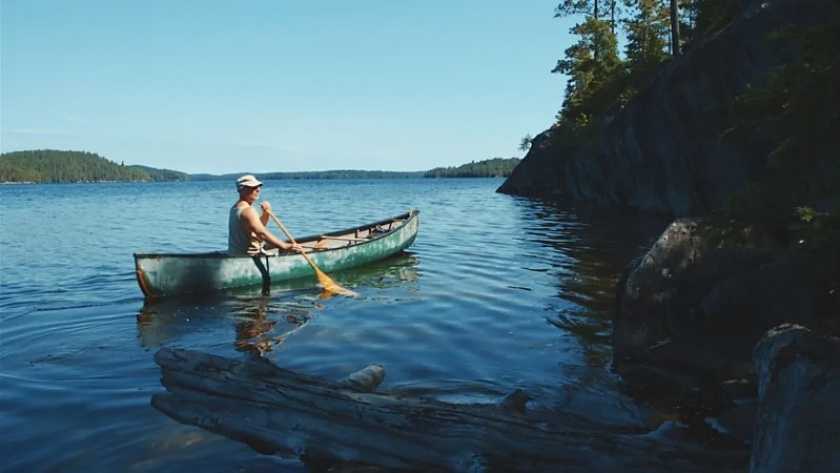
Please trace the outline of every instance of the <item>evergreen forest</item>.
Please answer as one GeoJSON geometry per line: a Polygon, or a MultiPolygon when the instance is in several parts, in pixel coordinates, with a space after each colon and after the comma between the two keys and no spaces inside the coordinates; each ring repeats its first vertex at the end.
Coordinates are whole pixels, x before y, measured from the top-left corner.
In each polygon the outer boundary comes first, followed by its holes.
{"type": "Polygon", "coordinates": [[[141,166],[129,166],[113,162],[95,153],[79,151],[39,150],[9,152],[0,155],[0,182],[43,183],[115,182],[136,182],[174,180],[185,180],[189,178],[187,174],[175,171],[157,169],[141,166]]]}
{"type": "Polygon", "coordinates": [[[491,178],[508,177],[513,170],[520,161],[519,157],[506,159],[497,157],[492,159],[480,161],[473,161],[469,163],[455,167],[438,167],[425,172],[424,177],[431,178],[474,177],[487,177],[491,178]]]}

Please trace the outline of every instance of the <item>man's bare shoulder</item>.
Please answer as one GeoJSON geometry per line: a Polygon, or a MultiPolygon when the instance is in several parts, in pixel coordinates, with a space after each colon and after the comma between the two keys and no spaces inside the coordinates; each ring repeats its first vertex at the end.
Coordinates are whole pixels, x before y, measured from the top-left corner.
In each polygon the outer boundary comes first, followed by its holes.
{"type": "Polygon", "coordinates": [[[240,209],[241,215],[248,217],[258,217],[258,214],[255,208],[252,206],[246,204],[242,206],[237,207],[240,209]]]}

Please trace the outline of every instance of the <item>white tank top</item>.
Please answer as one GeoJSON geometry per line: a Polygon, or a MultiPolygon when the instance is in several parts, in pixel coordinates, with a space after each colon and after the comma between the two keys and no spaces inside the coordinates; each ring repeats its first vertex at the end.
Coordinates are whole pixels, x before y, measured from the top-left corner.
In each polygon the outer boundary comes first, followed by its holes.
{"type": "Polygon", "coordinates": [[[229,227],[228,254],[253,255],[262,252],[263,247],[262,242],[253,232],[246,233],[241,223],[242,219],[241,214],[248,206],[237,207],[235,204],[230,210],[229,217],[229,227]]]}

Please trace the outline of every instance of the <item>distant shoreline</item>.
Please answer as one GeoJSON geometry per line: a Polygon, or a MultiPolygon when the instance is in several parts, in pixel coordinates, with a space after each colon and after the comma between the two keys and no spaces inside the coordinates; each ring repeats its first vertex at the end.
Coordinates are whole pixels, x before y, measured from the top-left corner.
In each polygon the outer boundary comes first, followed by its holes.
{"type": "MultiPolygon", "coordinates": [[[[505,176],[456,176],[434,177],[420,176],[418,177],[346,177],[340,178],[332,177],[288,178],[274,178],[270,177],[261,179],[265,181],[280,181],[284,180],[288,181],[343,180],[403,180],[426,179],[436,180],[437,179],[505,179],[505,176]]],[[[125,183],[135,183],[139,184],[148,183],[185,183],[208,182],[221,182],[229,180],[220,178],[218,179],[170,180],[141,180],[143,181],[131,180],[123,181],[119,180],[93,181],[42,182],[26,181],[8,181],[0,182],[0,185],[45,185],[68,184],[102,184],[125,183]]]]}
{"type": "MultiPolygon", "coordinates": [[[[204,173],[187,173],[170,169],[163,169],[113,162],[95,153],[79,151],[43,150],[28,150],[0,154],[0,180],[3,184],[42,183],[83,183],[229,181],[249,172],[216,174],[204,173]]],[[[395,171],[340,169],[321,171],[262,172],[256,172],[262,180],[307,180],[388,179],[508,177],[520,162],[519,158],[494,158],[483,161],[475,161],[455,167],[436,168],[425,171],[395,171]]]]}

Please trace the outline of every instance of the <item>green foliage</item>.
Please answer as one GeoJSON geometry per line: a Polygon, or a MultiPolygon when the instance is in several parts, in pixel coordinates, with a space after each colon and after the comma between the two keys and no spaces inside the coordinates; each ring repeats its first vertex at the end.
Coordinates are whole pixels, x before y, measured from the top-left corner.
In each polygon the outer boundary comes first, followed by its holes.
{"type": "Polygon", "coordinates": [[[583,20],[572,28],[571,32],[580,39],[565,51],[565,58],[560,60],[551,72],[565,74],[568,78],[564,101],[557,117],[556,127],[559,132],[552,135],[554,140],[561,140],[569,144],[582,145],[591,141],[597,129],[604,124],[607,118],[633,97],[641,85],[669,59],[668,48],[671,35],[668,4],[657,0],[625,0],[625,8],[623,12],[618,9],[615,0],[599,4],[599,0],[567,0],[556,8],[554,16],[584,15],[583,20]],[[617,23],[621,24],[626,35],[625,60],[619,56],[617,35],[615,29],[617,23]],[[609,17],[603,14],[604,5],[609,11],[609,17]],[[616,18],[621,14],[625,14],[625,18],[616,18]]]}
{"type": "Polygon", "coordinates": [[[701,36],[697,26],[697,19],[699,4],[698,0],[678,0],[678,17],[681,40],[681,49],[683,53],[688,52],[698,42],[701,36]]]}
{"type": "MultiPolygon", "coordinates": [[[[564,99],[554,127],[558,132],[552,135],[556,143],[561,139],[564,145],[583,145],[590,142],[598,128],[635,95],[670,59],[671,26],[670,3],[659,0],[624,0],[622,9],[617,4],[617,0],[565,0],[555,8],[554,17],[583,16],[582,20],[570,30],[580,39],[564,52],[564,58],[558,61],[552,72],[568,76],[564,99]],[[616,28],[619,24],[626,39],[623,58],[619,55],[616,28]]],[[[675,18],[680,30],[680,50],[690,50],[693,45],[711,36],[725,26],[742,11],[742,4],[732,0],[682,0],[676,3],[675,18]]]]}
{"type": "Polygon", "coordinates": [[[148,174],[153,181],[186,181],[190,180],[189,174],[177,171],[166,169],[160,169],[139,165],[131,165],[130,167],[137,169],[148,174]]]}
{"type": "Polygon", "coordinates": [[[558,115],[558,123],[571,130],[571,135],[587,136],[594,118],[617,97],[605,95],[603,91],[612,89],[611,85],[622,75],[623,63],[618,56],[617,39],[608,21],[600,20],[590,16],[572,28],[571,32],[579,36],[579,41],[565,51],[565,59],[559,61],[551,72],[565,74],[568,78],[563,107],[558,115]]]}
{"type": "Polygon", "coordinates": [[[743,8],[749,3],[747,2],[732,0],[695,0],[692,9],[692,13],[696,14],[696,20],[694,29],[696,30],[695,39],[700,40],[709,37],[727,25],[739,15],[743,12],[743,8]]]}
{"type": "Polygon", "coordinates": [[[0,155],[0,182],[70,183],[83,182],[131,181],[147,181],[151,179],[149,175],[141,170],[119,165],[96,154],[87,152],[48,150],[36,150],[32,151],[19,151],[7,153],[0,155]]]}
{"type": "Polygon", "coordinates": [[[527,134],[526,136],[522,138],[518,147],[519,150],[525,152],[529,150],[532,144],[533,138],[530,134],[527,134]]]}
{"type": "Polygon", "coordinates": [[[840,161],[837,154],[840,147],[840,82],[836,73],[840,70],[840,57],[836,53],[835,45],[840,41],[840,7],[826,0],[825,5],[834,9],[833,22],[815,27],[780,30],[772,36],[771,43],[779,56],[791,59],[770,73],[765,87],[752,87],[739,98],[735,108],[736,124],[728,133],[749,133],[772,138],[778,145],[767,155],[764,175],[744,192],[734,197],[715,217],[717,222],[726,222],[730,226],[758,228],[771,233],[782,243],[802,242],[802,248],[815,254],[816,270],[835,284],[840,280],[840,161]]]}
{"type": "Polygon", "coordinates": [[[443,167],[435,168],[426,172],[424,176],[428,178],[475,177],[508,177],[514,169],[520,162],[520,158],[494,158],[487,160],[469,163],[456,167],[443,167]]]}
{"type": "Polygon", "coordinates": [[[820,212],[810,207],[797,207],[796,212],[798,219],[792,223],[791,230],[793,234],[806,248],[813,256],[813,267],[818,279],[824,281],[832,289],[840,283],[840,212],[836,211],[826,212],[820,212]]]}
{"type": "Polygon", "coordinates": [[[26,167],[20,166],[0,157],[0,182],[35,183],[42,182],[41,174],[36,170],[26,167]]]}
{"type": "Polygon", "coordinates": [[[579,36],[579,41],[565,51],[566,58],[559,61],[552,72],[564,74],[569,76],[566,92],[567,97],[582,99],[591,94],[591,89],[597,89],[616,69],[620,64],[617,47],[617,39],[610,26],[610,22],[589,17],[582,23],[578,24],[571,28],[571,32],[579,36]]]}
{"type": "Polygon", "coordinates": [[[627,36],[626,55],[631,70],[646,73],[652,70],[657,70],[669,57],[667,52],[670,33],[670,23],[669,10],[664,2],[657,0],[624,0],[628,7],[635,5],[636,11],[635,15],[623,21],[627,36]]]}

